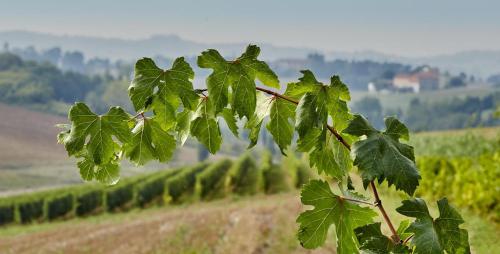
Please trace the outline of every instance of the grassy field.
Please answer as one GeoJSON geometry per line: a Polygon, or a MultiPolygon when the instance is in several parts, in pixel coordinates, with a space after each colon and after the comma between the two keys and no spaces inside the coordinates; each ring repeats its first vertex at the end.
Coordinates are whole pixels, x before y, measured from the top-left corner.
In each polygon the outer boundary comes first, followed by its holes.
{"type": "Polygon", "coordinates": [[[414,137],[419,138],[424,137],[438,137],[440,138],[462,136],[468,134],[478,135],[487,139],[494,139],[500,135],[500,126],[494,127],[482,127],[478,128],[460,129],[456,130],[436,131],[422,132],[411,136],[414,137]]]}
{"type": "MultiPolygon", "coordinates": [[[[297,229],[295,218],[305,208],[300,204],[298,191],[285,194],[268,196],[262,195],[246,198],[231,198],[208,203],[197,203],[188,205],[160,207],[143,210],[137,209],[127,213],[109,214],[67,221],[0,228],[0,253],[332,253],[335,249],[332,232],[327,243],[323,248],[312,251],[305,251],[298,243],[295,236],[297,229]]],[[[0,196],[39,189],[82,183],[73,160],[68,159],[62,147],[55,142],[55,137],[58,131],[53,124],[64,122],[66,119],[0,104],[0,114],[13,121],[0,121],[0,196]]],[[[499,236],[500,230],[498,225],[466,210],[462,210],[466,223],[474,253],[492,253],[500,248],[499,236]]],[[[460,137],[469,133],[495,142],[500,132],[500,127],[423,133],[412,135],[412,140],[429,139],[434,143],[447,137],[460,137]]],[[[403,218],[393,211],[401,203],[398,194],[381,187],[384,203],[391,216],[399,223],[403,218]]],[[[175,161],[191,165],[196,159],[196,152],[194,148],[187,147],[180,150],[176,155],[175,161]]],[[[167,167],[163,164],[152,164],[147,168],[137,168],[125,163],[121,173],[125,177],[150,170],[155,170],[167,167]]],[[[417,155],[430,148],[425,143],[416,148],[417,155]]],[[[438,216],[434,204],[427,204],[431,207],[433,215],[438,216]]]]}
{"type": "MultiPolygon", "coordinates": [[[[269,196],[260,195],[248,198],[219,200],[214,202],[136,210],[120,214],[105,214],[100,216],[74,220],[25,226],[12,226],[0,230],[0,253],[204,253],[334,253],[333,230],[330,230],[327,243],[323,248],[312,251],[305,250],[299,244],[295,236],[297,228],[295,218],[305,208],[300,204],[298,191],[289,193],[269,196]]],[[[470,239],[474,253],[492,253],[500,248],[498,240],[499,230],[497,226],[469,213],[462,211],[467,222],[465,226],[470,231],[470,239]]],[[[390,212],[401,202],[397,195],[383,193],[384,203],[390,212]]],[[[397,221],[403,219],[398,214],[389,213],[397,221]]],[[[431,206],[432,213],[436,215],[436,208],[431,206]]]]}
{"type": "Polygon", "coordinates": [[[0,104],[0,114],[3,118],[0,122],[0,169],[11,169],[28,167],[34,165],[41,165],[51,163],[61,162],[66,160],[66,153],[63,147],[57,144],[56,136],[59,131],[54,125],[68,121],[64,118],[47,114],[32,111],[18,107],[9,106],[4,104],[0,104]]]}

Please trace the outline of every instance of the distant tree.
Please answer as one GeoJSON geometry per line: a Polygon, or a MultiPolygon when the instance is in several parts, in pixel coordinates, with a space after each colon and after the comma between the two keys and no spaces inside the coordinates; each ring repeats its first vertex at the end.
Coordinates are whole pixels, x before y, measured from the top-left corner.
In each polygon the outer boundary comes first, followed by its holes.
{"type": "Polygon", "coordinates": [[[364,97],[358,101],[353,104],[353,111],[363,114],[369,120],[374,123],[375,127],[379,128],[382,127],[383,123],[383,116],[382,112],[383,112],[382,106],[378,98],[372,97],[364,97]]]}
{"type": "Polygon", "coordinates": [[[500,73],[498,74],[492,75],[487,78],[487,82],[493,85],[500,87],[500,73]]]}
{"type": "Polygon", "coordinates": [[[115,67],[117,71],[116,76],[119,80],[120,79],[130,80],[133,70],[134,67],[133,64],[126,62],[122,60],[118,60],[115,64],[115,67]]]}
{"type": "Polygon", "coordinates": [[[467,80],[467,76],[464,72],[460,72],[459,77],[463,80],[467,80]]]}
{"type": "Polygon", "coordinates": [[[62,52],[60,48],[58,47],[54,47],[43,52],[41,58],[44,60],[42,61],[47,61],[56,66],[58,66],[59,62],[60,61],[62,56],[62,52]]]}
{"type": "Polygon", "coordinates": [[[475,97],[458,98],[430,103],[428,102],[421,102],[417,99],[412,100],[408,109],[405,115],[405,120],[410,128],[415,131],[420,131],[446,129],[457,129],[470,127],[498,125],[500,121],[493,118],[493,113],[496,107],[496,101],[500,101],[500,93],[496,92],[483,98],[475,97]]]}
{"type": "Polygon", "coordinates": [[[446,88],[455,88],[462,87],[466,86],[466,83],[464,79],[460,76],[454,76],[456,77],[452,77],[448,82],[446,86],[446,88]]]}
{"type": "Polygon", "coordinates": [[[97,77],[91,77],[81,74],[73,72],[63,72],[51,63],[47,62],[39,63],[31,61],[25,61],[19,56],[9,53],[4,53],[0,55],[0,74],[2,78],[0,80],[0,101],[21,104],[41,104],[53,101],[71,103],[84,100],[88,93],[96,89],[101,86],[103,82],[101,78],[97,77]]]}
{"type": "Polygon", "coordinates": [[[73,51],[75,52],[66,52],[62,58],[61,63],[61,67],[65,70],[69,70],[82,73],[83,71],[84,73],[84,57],[82,53],[77,51],[73,51]]]}
{"type": "Polygon", "coordinates": [[[473,75],[472,74],[469,78],[469,83],[474,83],[476,80],[475,76],[473,75]]]}
{"type": "Polygon", "coordinates": [[[390,79],[391,81],[394,77],[396,73],[395,74],[394,70],[387,70],[383,72],[381,76],[381,78],[386,79],[390,79]]]}
{"type": "Polygon", "coordinates": [[[403,117],[403,113],[401,109],[401,108],[397,107],[399,108],[389,108],[385,110],[385,114],[383,115],[388,116],[396,116],[397,118],[401,118],[403,117]]]}
{"type": "Polygon", "coordinates": [[[4,53],[0,54],[0,71],[3,71],[16,68],[23,66],[23,62],[21,58],[19,56],[9,53],[4,53]]]}
{"type": "Polygon", "coordinates": [[[307,56],[307,60],[313,63],[320,64],[324,64],[325,62],[325,60],[324,55],[316,53],[312,53],[314,54],[310,54],[307,56]]]}
{"type": "Polygon", "coordinates": [[[410,102],[409,107],[410,105],[410,108],[418,106],[420,106],[421,103],[419,99],[417,98],[413,98],[410,102]]]}
{"type": "Polygon", "coordinates": [[[85,68],[85,73],[92,75],[103,75],[108,72],[109,72],[111,65],[109,59],[96,58],[92,58],[86,63],[85,68]]]}
{"type": "Polygon", "coordinates": [[[383,63],[371,61],[356,61],[337,59],[330,61],[326,60],[324,56],[319,54],[309,54],[306,59],[283,59],[277,60],[272,63],[271,64],[272,69],[276,71],[278,75],[289,77],[294,77],[299,70],[306,69],[310,69],[316,73],[318,78],[327,80],[334,74],[342,77],[342,81],[349,85],[350,88],[357,90],[366,90],[366,84],[376,79],[380,79],[385,72],[389,80],[394,73],[406,73],[411,70],[411,66],[399,64],[400,63],[383,63]]]}
{"type": "Polygon", "coordinates": [[[133,108],[128,97],[127,89],[129,82],[122,80],[112,80],[104,78],[103,85],[99,85],[95,90],[89,91],[85,98],[85,102],[87,103],[94,109],[99,113],[105,113],[110,107],[114,105],[118,105],[130,112],[132,112],[133,108]]]}
{"type": "Polygon", "coordinates": [[[31,103],[44,104],[50,101],[53,95],[53,90],[49,87],[43,84],[35,82],[25,82],[27,83],[22,83],[15,87],[11,92],[6,95],[4,99],[8,102],[23,104],[31,103]]]}
{"type": "Polygon", "coordinates": [[[34,47],[32,46],[30,46],[24,49],[15,50],[14,53],[20,56],[22,59],[30,61],[37,61],[37,63],[40,59],[40,57],[38,53],[34,47]]]}

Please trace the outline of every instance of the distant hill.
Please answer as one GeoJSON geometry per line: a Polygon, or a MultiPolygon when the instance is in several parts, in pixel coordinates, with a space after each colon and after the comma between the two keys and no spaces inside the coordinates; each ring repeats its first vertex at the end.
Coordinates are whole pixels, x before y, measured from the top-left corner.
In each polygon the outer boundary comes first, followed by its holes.
{"type": "MultiPolygon", "coordinates": [[[[224,55],[231,56],[239,55],[248,43],[201,43],[183,39],[176,35],[154,35],[147,39],[130,40],[114,38],[105,38],[82,36],[77,36],[55,35],[42,33],[23,31],[5,31],[0,33],[0,43],[8,42],[13,47],[22,47],[35,46],[36,48],[43,49],[58,46],[66,50],[77,50],[81,51],[88,57],[105,57],[115,60],[119,59],[132,60],[145,56],[151,56],[160,55],[171,58],[181,56],[194,56],[208,48],[216,48],[221,50],[224,55]]],[[[273,59],[289,57],[300,58],[304,57],[309,53],[315,52],[315,49],[286,47],[279,47],[264,43],[258,43],[264,52],[266,59],[273,59]]]]}
{"type": "MultiPolygon", "coordinates": [[[[448,55],[443,55],[418,59],[414,59],[413,63],[421,64],[426,63],[430,63],[434,66],[451,71],[456,73],[463,72],[481,77],[486,78],[492,75],[500,73],[500,51],[477,50],[475,51],[466,51],[448,55]]],[[[409,64],[411,64],[410,59],[409,64]]]]}
{"type": "Polygon", "coordinates": [[[500,50],[473,50],[469,51],[464,51],[453,54],[439,55],[427,57],[413,58],[386,54],[373,51],[363,51],[351,53],[339,52],[328,53],[326,57],[333,59],[370,60],[380,62],[395,62],[415,66],[427,64],[455,74],[462,72],[478,77],[487,78],[492,75],[500,73],[500,50]]]}
{"type": "Polygon", "coordinates": [[[225,56],[232,56],[239,55],[244,47],[249,43],[257,43],[262,49],[262,57],[267,60],[274,60],[284,58],[303,58],[311,53],[324,53],[328,59],[364,60],[370,60],[382,62],[390,61],[413,65],[429,64],[454,73],[463,72],[484,78],[500,72],[500,50],[476,50],[460,52],[455,54],[431,56],[431,57],[412,58],[393,55],[368,50],[353,52],[325,52],[315,49],[303,47],[285,47],[259,42],[223,43],[212,43],[196,42],[184,39],[176,35],[154,35],[149,38],[133,40],[82,36],[57,35],[25,31],[2,31],[0,35],[0,43],[8,42],[13,47],[21,47],[34,46],[40,49],[45,49],[58,46],[65,50],[78,50],[83,52],[87,58],[102,57],[113,59],[134,60],[141,57],[161,55],[166,57],[193,56],[208,48],[218,48],[225,56]]]}

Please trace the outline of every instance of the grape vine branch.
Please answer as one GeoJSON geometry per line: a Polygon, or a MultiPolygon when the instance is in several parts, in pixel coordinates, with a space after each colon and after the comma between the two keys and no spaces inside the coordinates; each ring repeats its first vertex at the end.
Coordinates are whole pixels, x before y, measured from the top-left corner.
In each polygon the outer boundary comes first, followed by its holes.
{"type": "Polygon", "coordinates": [[[220,122],[225,121],[229,130],[237,137],[242,123],[250,142],[249,149],[256,145],[263,125],[272,136],[283,156],[296,139],[296,150],[308,155],[310,166],[317,170],[322,179],[315,179],[302,186],[301,203],[314,208],[303,212],[296,218],[299,225],[298,240],[304,248],[312,249],[324,245],[329,229],[334,225],[338,254],[360,253],[424,253],[428,254],[451,253],[470,253],[467,231],[459,227],[464,222],[461,216],[444,198],[438,201],[439,218],[432,217],[423,198],[413,198],[421,177],[415,163],[414,149],[403,140],[409,141],[409,129],[395,117],[385,118],[385,131],[377,130],[361,115],[351,113],[347,105],[350,98],[349,89],[338,76],[332,76],[329,84],[320,83],[311,71],[305,69],[297,82],[288,83],[283,94],[257,85],[257,81],[269,88],[280,89],[280,82],[277,76],[265,62],[258,60],[261,48],[250,44],[241,56],[234,60],[227,60],[214,49],[203,51],[197,60],[198,67],[213,70],[206,79],[207,89],[193,89],[194,70],[182,57],[176,58],[170,69],[162,70],[149,57],[137,60],[133,80],[129,88],[129,96],[136,112],[132,115],[117,107],[111,107],[106,114],[96,115],[85,103],[76,103],[69,111],[70,124],[58,136],[58,141],[64,145],[69,155],[78,158],[77,165],[84,180],[113,184],[119,180],[119,167],[121,159],[126,158],[138,165],[143,165],[152,160],[167,162],[178,145],[182,146],[189,136],[199,140],[213,155],[219,150],[222,142],[220,122]],[[382,203],[376,184],[385,183],[408,195],[396,212],[415,220],[401,222],[396,230],[382,203]],[[349,174],[353,167],[357,169],[365,189],[370,188],[374,197],[373,204],[356,191],[349,174]],[[374,222],[375,213],[371,207],[377,207],[391,233],[390,237],[383,235],[380,222],[374,222]],[[332,190],[332,182],[338,189],[332,190]]]}
{"type": "MultiPolygon", "coordinates": [[[[391,239],[396,242],[402,242],[398,234],[384,208],[381,200],[378,194],[377,188],[373,181],[371,181],[370,186],[374,195],[375,201],[373,205],[377,206],[380,211],[392,234],[391,239]]],[[[279,97],[283,99],[293,103],[297,105],[300,103],[295,100],[283,95],[278,93],[264,88],[256,87],[256,90],[264,92],[273,96],[279,97]]],[[[336,137],[338,141],[350,151],[351,147],[335,129],[333,126],[327,125],[328,130],[336,137]]],[[[343,199],[349,200],[355,202],[359,202],[359,200],[345,198],[343,199]]]]}

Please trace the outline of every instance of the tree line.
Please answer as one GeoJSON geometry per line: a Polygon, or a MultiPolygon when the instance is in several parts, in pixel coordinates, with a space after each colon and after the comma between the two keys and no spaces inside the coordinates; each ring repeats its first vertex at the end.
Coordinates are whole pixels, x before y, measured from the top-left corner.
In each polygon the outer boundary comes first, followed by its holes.
{"type": "Polygon", "coordinates": [[[494,112],[499,105],[500,97],[500,91],[483,97],[468,96],[464,98],[455,97],[451,99],[432,102],[417,98],[411,100],[406,110],[399,108],[384,108],[377,97],[366,97],[361,99],[353,104],[353,111],[361,113],[374,122],[374,125],[379,127],[383,126],[382,120],[384,116],[396,115],[404,120],[410,129],[414,131],[444,130],[449,129],[457,129],[487,126],[495,126],[500,124],[500,119],[494,116],[494,112]]]}

